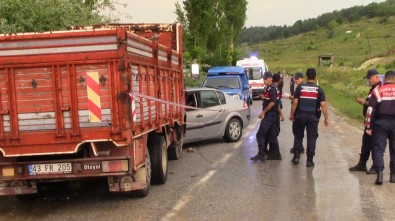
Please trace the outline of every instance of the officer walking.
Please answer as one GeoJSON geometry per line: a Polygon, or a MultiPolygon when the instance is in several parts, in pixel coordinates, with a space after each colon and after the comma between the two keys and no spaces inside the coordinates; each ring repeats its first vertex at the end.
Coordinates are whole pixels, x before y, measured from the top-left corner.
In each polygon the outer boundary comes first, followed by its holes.
{"type": "Polygon", "coordinates": [[[278,110],[277,95],[277,91],[276,87],[272,82],[273,78],[273,74],[270,72],[264,72],[264,82],[266,86],[263,97],[263,103],[262,110],[258,117],[261,121],[260,126],[256,135],[258,146],[258,154],[250,159],[254,161],[265,161],[265,143],[266,139],[267,139],[271,148],[273,152],[279,152],[279,146],[277,137],[276,122],[279,118],[277,110],[278,110]]]}
{"type": "Polygon", "coordinates": [[[385,74],[384,85],[373,90],[372,95],[369,100],[369,106],[367,113],[366,128],[367,126],[367,133],[373,135],[373,165],[378,174],[375,182],[376,185],[382,185],[383,181],[384,160],[383,157],[387,142],[387,138],[389,141],[390,165],[390,182],[395,184],[395,71],[387,71],[385,74]]]}
{"type": "MultiPolygon", "coordinates": [[[[302,73],[300,72],[298,72],[294,75],[293,80],[294,78],[293,82],[294,86],[290,88],[291,96],[288,98],[291,99],[293,102],[294,97],[294,93],[296,88],[301,85],[304,81],[304,77],[302,73]]],[[[295,128],[294,122],[292,122],[292,129],[293,131],[295,130],[294,126],[295,128]]],[[[302,151],[301,149],[300,153],[304,153],[305,150],[302,145],[302,151]]],[[[291,153],[294,153],[294,148],[293,146],[290,150],[291,153]]]]}
{"type": "MultiPolygon", "coordinates": [[[[364,133],[362,137],[362,142],[359,162],[354,166],[349,168],[350,171],[366,171],[366,173],[371,174],[376,174],[376,170],[372,167],[367,172],[367,169],[366,164],[369,158],[370,154],[372,150],[372,136],[367,134],[366,132],[366,128],[365,127],[364,132],[364,133]]],[[[377,87],[382,86],[381,79],[377,70],[373,69],[372,69],[367,72],[367,73],[364,79],[367,79],[368,82],[371,87],[371,88],[368,95],[365,99],[363,98],[357,98],[356,101],[361,104],[363,105],[363,113],[364,117],[366,117],[366,113],[369,105],[369,99],[371,96],[372,91],[377,87]]]]}
{"type": "MultiPolygon", "coordinates": [[[[278,117],[275,123],[277,137],[279,136],[280,130],[280,121],[284,121],[284,116],[283,116],[281,99],[282,97],[282,88],[280,84],[281,82],[281,78],[280,74],[276,73],[278,74],[273,74],[272,81],[274,86],[276,86],[277,90],[277,109],[278,117]]],[[[282,159],[281,154],[279,148],[273,148],[271,145],[270,148],[268,152],[267,151],[268,155],[267,160],[280,160],[282,159]]],[[[268,138],[264,140],[266,144],[265,147],[267,150],[267,145],[269,142],[268,138]]]]}
{"type": "Polygon", "coordinates": [[[314,167],[313,158],[315,154],[316,145],[316,141],[318,137],[318,122],[322,111],[324,115],[324,125],[328,126],[328,117],[327,106],[324,92],[318,85],[314,83],[316,78],[316,70],[313,68],[308,68],[306,72],[307,82],[303,84],[295,90],[294,98],[289,119],[294,122],[294,156],[292,160],[294,164],[299,164],[300,153],[303,147],[303,140],[305,128],[307,133],[307,160],[306,167],[314,167]]]}

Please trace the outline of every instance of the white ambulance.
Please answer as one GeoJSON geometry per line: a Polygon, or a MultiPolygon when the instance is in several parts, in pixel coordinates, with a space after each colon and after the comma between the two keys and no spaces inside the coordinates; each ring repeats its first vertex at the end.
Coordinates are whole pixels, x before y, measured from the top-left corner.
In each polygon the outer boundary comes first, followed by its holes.
{"type": "Polygon", "coordinates": [[[247,76],[249,84],[251,88],[252,92],[252,96],[255,97],[264,92],[264,83],[263,76],[264,72],[268,71],[268,67],[263,59],[258,59],[257,57],[253,56],[252,57],[243,59],[244,60],[239,60],[236,62],[236,66],[238,66],[243,67],[247,76]]]}

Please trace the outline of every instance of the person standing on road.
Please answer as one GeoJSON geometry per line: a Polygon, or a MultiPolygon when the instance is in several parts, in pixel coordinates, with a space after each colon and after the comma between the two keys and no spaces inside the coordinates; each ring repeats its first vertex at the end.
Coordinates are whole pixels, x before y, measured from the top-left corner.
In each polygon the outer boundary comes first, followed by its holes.
{"type": "Polygon", "coordinates": [[[294,92],[296,87],[295,86],[295,79],[296,73],[295,75],[291,77],[290,82],[290,94],[293,98],[294,95],[294,92]]]}
{"type": "Polygon", "coordinates": [[[373,165],[378,174],[375,182],[376,185],[382,185],[383,181],[384,159],[384,152],[387,145],[387,138],[389,141],[390,165],[390,182],[395,184],[395,71],[387,71],[385,74],[384,85],[380,87],[375,87],[369,100],[369,106],[366,116],[366,133],[373,135],[373,165]]]}
{"type": "MultiPolygon", "coordinates": [[[[294,97],[294,92],[297,87],[301,85],[304,81],[304,77],[302,73],[301,72],[297,72],[294,76],[294,80],[293,82],[294,86],[290,92],[291,92],[291,96],[289,96],[289,98],[290,100],[293,101],[294,97]]],[[[294,134],[295,127],[294,120],[292,123],[292,130],[294,134]]],[[[300,153],[304,153],[305,151],[304,147],[302,146],[300,153]]],[[[294,153],[294,148],[293,146],[290,150],[291,153],[294,153]]],[[[293,103],[291,101],[291,104],[293,103]]]]}
{"type": "Polygon", "coordinates": [[[314,167],[313,158],[315,154],[316,145],[316,141],[318,137],[318,122],[322,111],[324,115],[324,125],[328,127],[328,114],[326,101],[324,91],[315,83],[316,75],[316,70],[313,68],[308,68],[306,72],[307,82],[298,87],[295,91],[294,98],[289,119],[294,122],[294,156],[292,161],[295,165],[299,163],[300,152],[303,147],[303,140],[305,128],[307,133],[307,160],[306,167],[314,167]]]}
{"type": "Polygon", "coordinates": [[[266,88],[262,97],[263,99],[262,110],[258,116],[261,121],[260,126],[257,132],[256,137],[258,145],[258,154],[250,159],[254,161],[265,161],[265,144],[267,139],[270,146],[273,152],[279,152],[279,146],[277,136],[276,125],[276,121],[279,117],[278,116],[277,90],[276,86],[272,82],[273,78],[273,74],[270,72],[264,72],[264,81],[266,88]]]}
{"type": "MultiPolygon", "coordinates": [[[[280,74],[273,74],[272,81],[273,81],[273,85],[276,86],[277,90],[277,101],[276,99],[277,105],[276,104],[277,108],[278,117],[275,123],[277,137],[279,136],[280,130],[280,121],[284,121],[284,116],[283,116],[281,99],[282,95],[282,88],[280,84],[281,78],[280,74]]],[[[267,147],[269,143],[269,138],[265,139],[265,148],[267,150],[267,156],[268,155],[266,159],[269,160],[280,160],[282,159],[281,154],[279,148],[274,148],[270,146],[270,148],[268,151],[267,147]]]]}
{"type": "MultiPolygon", "coordinates": [[[[366,165],[366,164],[372,151],[372,136],[367,134],[366,132],[366,128],[365,127],[364,132],[362,138],[362,142],[359,162],[354,166],[349,168],[350,171],[366,171],[367,174],[376,174],[376,170],[372,166],[368,171],[366,165]]],[[[381,86],[382,85],[380,76],[378,71],[374,69],[370,69],[367,73],[364,79],[367,79],[368,82],[371,87],[371,88],[368,95],[365,99],[363,98],[356,98],[357,102],[363,105],[363,113],[364,117],[366,117],[366,113],[369,105],[369,99],[371,96],[372,91],[377,87],[381,86]]]]}

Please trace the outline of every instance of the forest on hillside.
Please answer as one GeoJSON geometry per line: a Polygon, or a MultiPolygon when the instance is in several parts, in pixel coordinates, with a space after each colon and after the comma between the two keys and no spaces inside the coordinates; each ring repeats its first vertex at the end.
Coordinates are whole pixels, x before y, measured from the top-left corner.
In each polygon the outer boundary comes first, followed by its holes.
{"type": "Polygon", "coordinates": [[[359,20],[364,17],[369,18],[381,17],[380,23],[384,23],[388,21],[388,17],[395,15],[395,0],[386,0],[385,2],[379,3],[372,3],[366,6],[356,6],[349,8],[322,14],[316,18],[312,18],[304,20],[298,20],[291,26],[285,26],[251,27],[248,28],[244,27],[237,42],[242,43],[256,44],[261,42],[285,38],[296,35],[316,30],[320,28],[324,28],[328,30],[329,33],[336,27],[341,24],[354,22],[359,20]]]}

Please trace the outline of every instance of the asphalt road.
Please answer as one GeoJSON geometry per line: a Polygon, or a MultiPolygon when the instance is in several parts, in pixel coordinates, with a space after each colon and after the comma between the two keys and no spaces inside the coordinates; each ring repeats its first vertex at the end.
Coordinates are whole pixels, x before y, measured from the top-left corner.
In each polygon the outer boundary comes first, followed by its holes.
{"type": "MultiPolygon", "coordinates": [[[[334,110],[330,109],[330,124],[325,128],[321,120],[314,168],[305,168],[306,154],[302,155],[300,164],[295,166],[291,162],[292,156],[289,152],[293,139],[291,123],[288,119],[290,104],[289,100],[283,100],[286,121],[281,123],[281,131],[279,139],[283,161],[252,162],[249,158],[257,153],[257,146],[255,137],[259,121],[257,117],[261,107],[261,101],[255,99],[251,110],[252,118],[248,127],[244,130],[242,139],[236,143],[227,143],[221,140],[205,141],[185,146],[182,159],[175,161],[169,161],[169,176],[165,185],[153,185],[147,198],[139,198],[131,194],[120,194],[108,193],[105,181],[91,181],[80,184],[58,185],[47,189],[43,196],[33,201],[20,201],[12,197],[0,197],[0,220],[52,220],[94,221],[115,220],[264,220],[395,220],[395,184],[389,183],[389,169],[385,170],[384,184],[380,186],[374,185],[375,175],[368,175],[362,172],[350,173],[347,168],[357,163],[363,128],[348,125],[345,118],[336,115],[334,110]]],[[[386,165],[388,165],[388,154],[386,154],[386,165]]]]}

